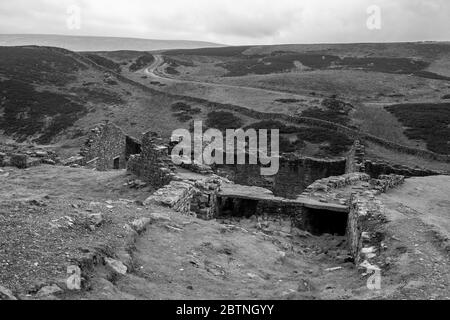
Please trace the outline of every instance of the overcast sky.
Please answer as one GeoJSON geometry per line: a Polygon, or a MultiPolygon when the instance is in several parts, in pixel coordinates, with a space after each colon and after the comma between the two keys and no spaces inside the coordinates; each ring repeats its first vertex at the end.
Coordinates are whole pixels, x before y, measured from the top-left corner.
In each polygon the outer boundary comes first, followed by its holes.
{"type": "Polygon", "coordinates": [[[33,33],[133,37],[159,39],[190,40],[202,40],[225,44],[261,44],[339,42],[377,42],[435,40],[450,40],[450,0],[444,0],[125,0],[0,0],[0,33],[33,33]],[[67,24],[68,8],[72,5],[77,5],[81,10],[81,22],[80,29],[70,29],[67,24]],[[367,26],[367,21],[371,16],[366,9],[373,5],[379,6],[381,13],[381,29],[370,30],[367,26]]]}

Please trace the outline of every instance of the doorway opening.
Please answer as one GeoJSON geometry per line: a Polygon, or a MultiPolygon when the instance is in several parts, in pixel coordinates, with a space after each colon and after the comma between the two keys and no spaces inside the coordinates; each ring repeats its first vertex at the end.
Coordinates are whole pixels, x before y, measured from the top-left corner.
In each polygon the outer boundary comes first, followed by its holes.
{"type": "Polygon", "coordinates": [[[113,164],[113,169],[115,170],[119,170],[120,168],[120,157],[116,157],[115,159],[114,157],[113,164]]]}
{"type": "Polygon", "coordinates": [[[340,236],[345,236],[347,232],[348,217],[348,213],[344,212],[338,212],[320,209],[315,209],[305,208],[304,211],[305,226],[307,230],[312,234],[318,236],[325,234],[328,234],[340,236]]]}

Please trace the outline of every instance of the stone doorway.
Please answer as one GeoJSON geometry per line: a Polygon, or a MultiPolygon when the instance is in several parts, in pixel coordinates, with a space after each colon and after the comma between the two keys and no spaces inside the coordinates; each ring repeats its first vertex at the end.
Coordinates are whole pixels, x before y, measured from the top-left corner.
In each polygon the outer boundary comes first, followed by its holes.
{"type": "Polygon", "coordinates": [[[113,164],[113,169],[115,170],[119,170],[120,168],[120,157],[116,157],[115,159],[114,157],[113,164]]]}

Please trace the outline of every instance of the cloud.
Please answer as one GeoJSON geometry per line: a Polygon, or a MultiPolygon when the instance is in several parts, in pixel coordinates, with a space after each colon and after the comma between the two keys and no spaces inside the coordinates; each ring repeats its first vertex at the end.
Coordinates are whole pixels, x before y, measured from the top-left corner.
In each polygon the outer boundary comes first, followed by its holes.
{"type": "Polygon", "coordinates": [[[450,40],[450,2],[445,0],[269,0],[128,0],[17,0],[0,2],[0,33],[44,33],[134,37],[168,39],[181,39],[202,40],[233,44],[311,43],[318,42],[367,42],[390,41],[450,40]],[[70,30],[66,28],[67,7],[74,4],[78,5],[82,11],[82,28],[78,30],[70,30]],[[367,15],[366,10],[371,5],[379,5],[382,13],[382,30],[369,30],[366,26],[367,15]]]}

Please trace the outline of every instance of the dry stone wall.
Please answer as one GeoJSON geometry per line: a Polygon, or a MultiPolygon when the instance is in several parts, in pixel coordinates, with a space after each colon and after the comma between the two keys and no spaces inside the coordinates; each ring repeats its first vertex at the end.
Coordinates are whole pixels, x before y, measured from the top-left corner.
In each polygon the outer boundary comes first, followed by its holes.
{"type": "Polygon", "coordinates": [[[355,141],[347,157],[346,168],[346,173],[359,172],[365,172],[365,146],[361,144],[360,140],[355,140],[355,141]]]}
{"type": "Polygon", "coordinates": [[[374,178],[378,178],[381,175],[388,175],[393,174],[398,175],[402,175],[406,177],[422,177],[440,175],[449,173],[420,168],[411,168],[406,166],[393,164],[383,161],[379,161],[365,160],[365,172],[374,178]]]}
{"type": "Polygon", "coordinates": [[[388,176],[380,176],[379,180],[372,180],[373,189],[362,192],[353,194],[350,200],[350,208],[348,220],[347,234],[350,250],[357,266],[366,271],[376,271],[383,267],[385,263],[383,254],[384,248],[383,239],[384,241],[384,225],[386,221],[383,206],[376,196],[400,185],[404,182],[404,176],[390,175],[388,176]]]}

